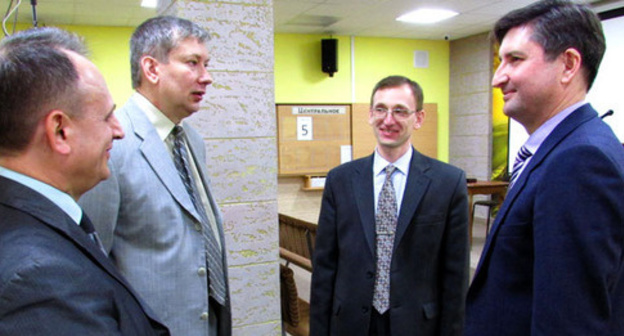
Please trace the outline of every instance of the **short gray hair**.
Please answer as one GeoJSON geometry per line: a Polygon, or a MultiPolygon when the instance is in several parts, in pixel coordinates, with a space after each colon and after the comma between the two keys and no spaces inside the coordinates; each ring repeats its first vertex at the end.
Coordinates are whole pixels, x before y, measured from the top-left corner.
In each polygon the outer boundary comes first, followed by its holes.
{"type": "Polygon", "coordinates": [[[139,87],[141,83],[141,68],[140,61],[143,56],[147,55],[151,56],[164,63],[168,62],[168,54],[184,40],[190,38],[195,38],[201,43],[207,43],[210,39],[209,32],[198,25],[188,20],[171,16],[161,16],[149,19],[140,25],[134,32],[130,41],[130,59],[131,65],[132,87],[135,89],[139,87]]]}

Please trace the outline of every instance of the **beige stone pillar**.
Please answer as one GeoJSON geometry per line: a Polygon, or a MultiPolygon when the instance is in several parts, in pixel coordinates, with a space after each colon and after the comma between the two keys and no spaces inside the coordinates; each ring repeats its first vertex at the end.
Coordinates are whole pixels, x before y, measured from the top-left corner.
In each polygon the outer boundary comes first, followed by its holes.
{"type": "Polygon", "coordinates": [[[204,1],[194,0],[159,0],[158,13],[172,15],[192,20],[210,31],[212,36],[209,46],[211,59],[209,67],[214,80],[205,97],[201,110],[188,120],[204,137],[207,154],[207,166],[211,175],[213,190],[224,216],[233,312],[234,335],[281,335],[278,245],[276,123],[274,100],[273,12],[271,0],[204,1]]]}
{"type": "Polygon", "coordinates": [[[449,162],[465,170],[468,177],[472,177],[481,180],[490,180],[491,172],[492,142],[492,113],[491,109],[492,93],[491,81],[492,71],[492,47],[487,33],[452,41],[450,47],[450,121],[449,162]]]}

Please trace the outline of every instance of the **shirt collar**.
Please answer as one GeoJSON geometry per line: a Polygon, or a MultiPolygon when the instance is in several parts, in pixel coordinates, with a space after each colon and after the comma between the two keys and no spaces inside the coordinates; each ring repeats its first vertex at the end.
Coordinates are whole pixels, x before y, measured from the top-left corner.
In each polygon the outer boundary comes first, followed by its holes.
{"type": "MultiPolygon", "coordinates": [[[[408,175],[409,167],[413,153],[413,148],[410,146],[407,152],[392,164],[396,167],[398,171],[402,172],[403,174],[408,175]]],[[[374,176],[381,174],[386,167],[390,163],[380,155],[376,148],[374,155],[373,170],[374,176]]]]}
{"type": "Polygon", "coordinates": [[[0,176],[10,179],[27,187],[39,193],[48,199],[60,208],[76,222],[76,224],[79,224],[82,217],[82,210],[76,201],[68,194],[47,184],[33,178],[9,169],[0,166],[0,176]]]}
{"type": "Polygon", "coordinates": [[[548,136],[562,121],[576,110],[587,103],[585,101],[581,101],[570,106],[549,119],[543,124],[534,132],[530,136],[524,145],[532,154],[535,154],[541,145],[548,136]]]}
{"type": "Polygon", "coordinates": [[[135,92],[130,98],[138,105],[155,128],[160,139],[163,141],[168,137],[175,124],[164,114],[156,107],[144,96],[138,92],[135,92]]]}

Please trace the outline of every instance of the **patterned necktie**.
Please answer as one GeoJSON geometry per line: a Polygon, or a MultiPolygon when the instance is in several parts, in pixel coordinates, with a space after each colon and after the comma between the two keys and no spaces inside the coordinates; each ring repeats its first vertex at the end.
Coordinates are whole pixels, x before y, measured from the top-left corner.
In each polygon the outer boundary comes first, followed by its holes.
{"type": "Polygon", "coordinates": [[[172,132],[174,136],[174,144],[173,148],[174,160],[175,165],[189,195],[195,208],[201,217],[202,227],[201,231],[206,243],[206,249],[207,261],[209,266],[210,294],[219,304],[224,305],[226,294],[225,278],[222,260],[222,254],[206,213],[206,210],[203,205],[190,167],[190,156],[188,155],[184,141],[184,129],[180,126],[175,126],[172,132]]]}
{"type": "Polygon", "coordinates": [[[373,305],[377,311],[381,314],[385,313],[389,308],[390,290],[390,269],[392,257],[392,252],[397,221],[397,205],[395,191],[391,177],[396,168],[391,164],[385,168],[386,174],[385,180],[379,196],[376,218],[376,244],[377,266],[374,291],[373,305]]]}
{"type": "Polygon", "coordinates": [[[509,187],[508,189],[511,189],[514,184],[515,183],[522,168],[527,159],[532,156],[532,153],[523,145],[520,149],[515,160],[512,171],[509,187]]]}
{"type": "Polygon", "coordinates": [[[101,241],[92,223],[86,214],[83,213],[81,220],[79,225],[83,230],[105,255],[109,255],[108,254],[101,241]]]}

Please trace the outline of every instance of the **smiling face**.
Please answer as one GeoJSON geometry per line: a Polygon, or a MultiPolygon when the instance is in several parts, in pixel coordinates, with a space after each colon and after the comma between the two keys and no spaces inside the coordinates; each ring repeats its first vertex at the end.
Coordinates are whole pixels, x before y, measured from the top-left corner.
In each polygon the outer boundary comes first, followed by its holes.
{"type": "Polygon", "coordinates": [[[77,93],[80,97],[80,104],[70,118],[72,137],[71,165],[67,165],[75,182],[71,193],[80,195],[111,175],[108,166],[109,152],[112,147],[113,140],[123,138],[124,134],[121,126],[113,113],[115,105],[102,75],[93,64],[84,57],[75,54],[71,56],[80,77],[77,93]]]}
{"type": "Polygon", "coordinates": [[[559,111],[557,106],[562,95],[562,76],[566,67],[562,61],[562,57],[558,57],[551,61],[547,60],[542,47],[530,38],[534,30],[529,26],[520,26],[510,29],[502,41],[499,51],[501,62],[494,75],[492,81],[493,87],[501,89],[505,103],[503,109],[505,114],[519,122],[531,133],[552,116],[559,111]]]}
{"type": "Polygon", "coordinates": [[[373,111],[377,108],[384,108],[389,110],[398,109],[406,109],[410,111],[416,111],[416,102],[411,89],[407,83],[399,86],[380,89],[373,95],[372,104],[369,114],[369,123],[373,128],[378,144],[378,150],[380,154],[390,162],[406,153],[411,145],[410,139],[414,130],[420,128],[424,119],[424,111],[418,111],[410,114],[405,120],[397,120],[392,113],[388,113],[383,117],[376,117],[373,111]]]}
{"type": "Polygon", "coordinates": [[[194,38],[189,38],[180,42],[178,46],[169,53],[167,62],[157,62],[156,66],[158,90],[153,102],[157,107],[175,123],[179,123],[183,119],[198,111],[207,87],[212,83],[212,78],[207,69],[209,57],[206,45],[194,38]]]}

